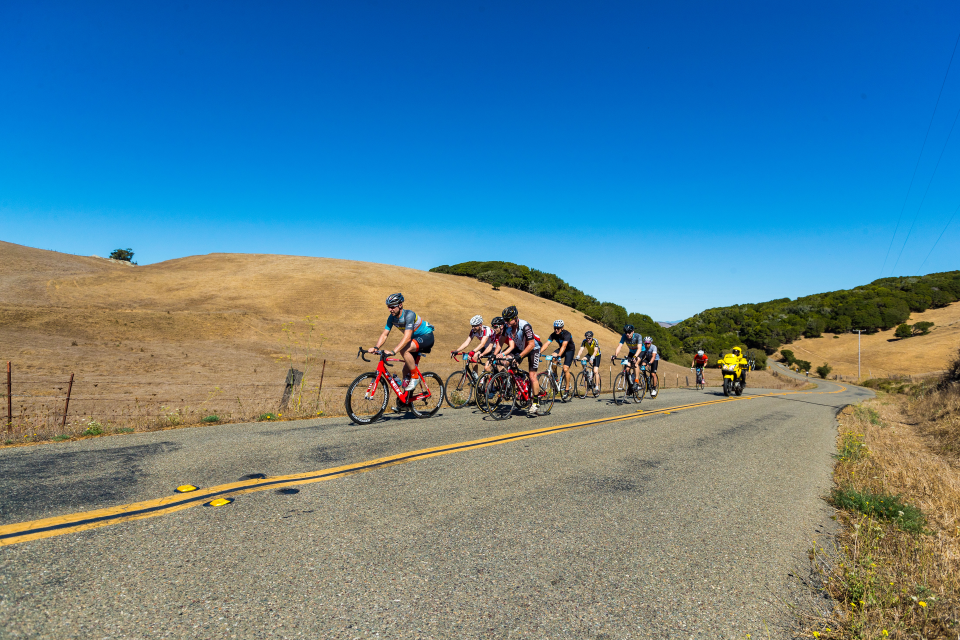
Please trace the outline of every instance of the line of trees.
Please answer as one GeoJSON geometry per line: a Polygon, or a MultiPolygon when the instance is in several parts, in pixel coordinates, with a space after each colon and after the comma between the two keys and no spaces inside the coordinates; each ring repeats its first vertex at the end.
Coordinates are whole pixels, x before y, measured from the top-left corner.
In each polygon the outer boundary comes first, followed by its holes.
{"type": "Polygon", "coordinates": [[[691,353],[699,349],[715,352],[740,344],[753,348],[762,349],[769,354],[803,336],[810,338],[820,337],[824,332],[843,333],[858,329],[871,333],[896,327],[909,319],[911,313],[945,306],[960,299],[960,270],[915,277],[884,278],[856,288],[806,296],[794,300],[783,298],[762,303],[737,305],[706,310],[670,328],[670,332],[681,342],[682,351],[691,353]]]}
{"type": "Polygon", "coordinates": [[[669,361],[681,360],[681,341],[647,315],[634,312],[629,314],[623,306],[610,302],[602,301],[570,285],[556,275],[513,263],[497,261],[472,261],[451,265],[443,265],[432,268],[431,272],[471,277],[489,284],[495,289],[505,286],[534,294],[580,311],[584,315],[615,332],[620,333],[625,324],[632,324],[639,333],[645,336],[652,336],[662,356],[669,361]]]}

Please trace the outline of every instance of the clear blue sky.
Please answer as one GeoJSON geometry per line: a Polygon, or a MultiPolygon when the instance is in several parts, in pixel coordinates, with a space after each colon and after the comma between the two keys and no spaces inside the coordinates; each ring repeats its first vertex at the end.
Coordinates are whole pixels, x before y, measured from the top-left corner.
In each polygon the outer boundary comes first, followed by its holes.
{"type": "MultiPolygon", "coordinates": [[[[669,3],[609,2],[388,2],[254,3],[250,2],[64,3],[9,0],[0,4],[0,235],[11,242],[89,256],[131,246],[141,264],[209,252],[283,253],[374,261],[425,269],[466,260],[508,260],[556,273],[584,291],[662,320],[681,319],[705,308],[845,288],[891,274],[914,275],[960,201],[960,130],[949,140],[921,210],[916,213],[960,104],[960,53],[947,80],[909,198],[908,187],[960,27],[960,2],[669,3]],[[904,215],[889,258],[882,268],[902,209],[904,215]]],[[[924,272],[960,269],[960,214],[922,267],[924,272]]]]}

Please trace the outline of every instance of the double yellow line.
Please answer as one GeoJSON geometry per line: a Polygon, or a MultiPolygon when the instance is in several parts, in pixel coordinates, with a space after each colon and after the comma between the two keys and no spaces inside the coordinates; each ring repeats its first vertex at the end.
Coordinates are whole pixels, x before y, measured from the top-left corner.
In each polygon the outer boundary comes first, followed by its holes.
{"type": "MultiPolygon", "coordinates": [[[[648,412],[640,410],[630,414],[508,434],[477,440],[412,451],[367,461],[312,472],[248,480],[201,489],[188,493],[107,508],[0,526],[0,546],[77,532],[124,522],[166,515],[187,508],[203,505],[215,499],[295,485],[315,483],[423,459],[554,434],[566,431],[655,415],[662,415],[695,408],[750,399],[810,392],[792,391],[721,399],[676,406],[648,412]]],[[[839,393],[846,389],[841,386],[837,391],[816,393],[839,393]]]]}

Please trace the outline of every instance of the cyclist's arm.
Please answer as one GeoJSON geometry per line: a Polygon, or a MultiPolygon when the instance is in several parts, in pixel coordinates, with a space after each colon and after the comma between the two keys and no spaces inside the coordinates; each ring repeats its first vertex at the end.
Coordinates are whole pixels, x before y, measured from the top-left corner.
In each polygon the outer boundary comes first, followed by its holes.
{"type": "Polygon", "coordinates": [[[401,349],[405,347],[412,339],[413,331],[413,327],[404,331],[403,337],[401,341],[395,349],[395,353],[399,353],[401,349]]]}
{"type": "Polygon", "coordinates": [[[464,351],[467,346],[468,346],[472,339],[472,337],[468,336],[468,338],[455,350],[459,352],[460,352],[464,351]]]}
{"type": "Polygon", "coordinates": [[[487,347],[491,345],[490,341],[489,336],[484,336],[480,341],[480,342],[476,349],[477,352],[483,352],[487,347]]]}
{"type": "Polygon", "coordinates": [[[585,347],[581,346],[577,353],[576,358],[574,359],[580,360],[583,352],[584,348],[585,347]]]}
{"type": "Polygon", "coordinates": [[[565,341],[563,342],[562,342],[558,351],[558,356],[562,356],[564,352],[565,352],[569,345],[569,341],[565,341]]]}
{"type": "Polygon", "coordinates": [[[536,341],[530,339],[525,347],[518,356],[518,359],[522,360],[526,356],[534,350],[536,341]]]}
{"type": "Polygon", "coordinates": [[[376,350],[380,349],[383,344],[386,340],[389,335],[390,331],[389,329],[384,329],[380,337],[377,341],[375,347],[368,350],[371,353],[376,350]]]}
{"type": "Polygon", "coordinates": [[[505,356],[510,354],[514,350],[516,345],[512,339],[508,339],[508,346],[504,349],[501,350],[500,355],[505,356]]]}

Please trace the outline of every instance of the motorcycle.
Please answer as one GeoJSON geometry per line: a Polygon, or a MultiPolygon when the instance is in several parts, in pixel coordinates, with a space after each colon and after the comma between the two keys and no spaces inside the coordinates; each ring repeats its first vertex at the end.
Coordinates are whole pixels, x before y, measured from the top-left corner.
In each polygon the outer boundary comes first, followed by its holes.
{"type": "Polygon", "coordinates": [[[723,391],[725,396],[729,396],[732,394],[739,396],[744,392],[745,383],[742,368],[740,362],[728,362],[725,360],[721,362],[721,367],[723,378],[723,391]]]}

